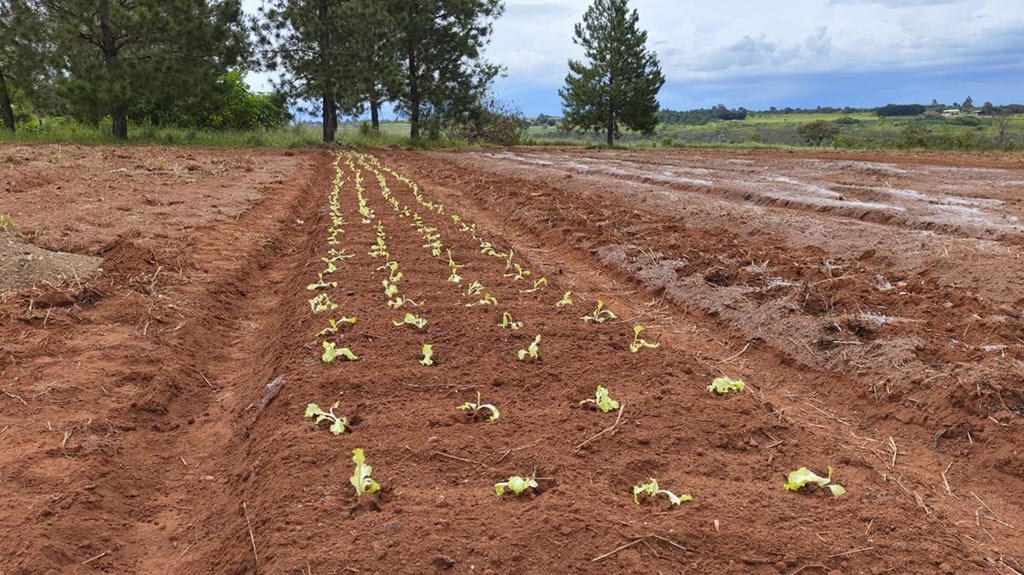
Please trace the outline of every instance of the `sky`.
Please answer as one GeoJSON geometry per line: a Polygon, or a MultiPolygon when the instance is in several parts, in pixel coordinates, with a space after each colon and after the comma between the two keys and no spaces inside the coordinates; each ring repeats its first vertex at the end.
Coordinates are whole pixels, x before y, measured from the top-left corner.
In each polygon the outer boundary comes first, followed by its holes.
{"type": "MultiPolygon", "coordinates": [[[[721,105],[757,110],[791,107],[875,107],[891,103],[960,103],[969,95],[977,107],[987,100],[995,104],[1024,103],[1024,0],[715,0],[630,0],[629,6],[639,13],[639,27],[648,33],[648,48],[656,54],[667,80],[658,97],[662,109],[685,110],[721,105]]],[[[494,24],[494,32],[485,54],[490,61],[504,67],[505,74],[495,82],[494,91],[501,100],[519,107],[527,117],[562,114],[558,89],[564,85],[569,59],[583,59],[583,50],[573,43],[573,30],[592,0],[505,0],[505,12],[494,24]]],[[[258,89],[269,87],[263,78],[252,76],[249,81],[258,89]]],[[[245,9],[253,11],[259,0],[244,0],[245,9]]]]}

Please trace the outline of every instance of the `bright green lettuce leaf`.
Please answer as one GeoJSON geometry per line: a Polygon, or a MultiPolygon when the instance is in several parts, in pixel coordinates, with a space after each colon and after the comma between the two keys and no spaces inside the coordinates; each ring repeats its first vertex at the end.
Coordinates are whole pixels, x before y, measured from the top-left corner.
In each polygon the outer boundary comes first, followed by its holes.
{"type": "Polygon", "coordinates": [[[506,489],[517,495],[521,494],[529,488],[537,488],[539,483],[533,478],[525,478],[518,476],[510,476],[507,482],[495,483],[495,491],[498,496],[503,495],[506,489]]]}
{"type": "Polygon", "coordinates": [[[814,483],[820,486],[829,488],[834,497],[839,497],[847,492],[841,485],[831,483],[832,467],[828,467],[828,473],[827,477],[822,477],[814,473],[804,466],[798,469],[789,473],[787,478],[787,482],[783,487],[788,490],[796,491],[810,483],[814,483]]]}
{"type": "Polygon", "coordinates": [[[357,496],[361,496],[366,493],[372,493],[377,491],[380,487],[378,483],[371,478],[372,466],[365,464],[365,458],[363,449],[358,448],[353,451],[353,461],[355,464],[355,470],[353,475],[350,479],[350,483],[355,487],[357,496]]]}
{"type": "Polygon", "coordinates": [[[730,392],[731,391],[745,391],[745,383],[741,380],[733,380],[728,377],[724,376],[716,378],[708,387],[708,390],[722,395],[730,392]]]}
{"type": "Polygon", "coordinates": [[[686,501],[692,501],[693,497],[687,494],[678,496],[671,492],[666,490],[660,489],[658,482],[655,478],[650,478],[648,483],[638,486],[633,486],[633,491],[634,501],[639,505],[638,495],[645,493],[652,498],[659,494],[665,495],[673,505],[678,505],[686,501]]]}

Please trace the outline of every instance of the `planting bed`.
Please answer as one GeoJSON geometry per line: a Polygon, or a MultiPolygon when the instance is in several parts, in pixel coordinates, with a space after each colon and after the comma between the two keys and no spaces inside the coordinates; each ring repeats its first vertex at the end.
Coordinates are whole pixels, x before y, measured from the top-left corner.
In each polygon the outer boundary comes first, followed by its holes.
{"type": "Polygon", "coordinates": [[[761,573],[765,574],[1024,573],[1024,422],[1024,260],[1024,162],[1014,156],[536,149],[471,152],[259,152],[161,148],[0,146],[0,212],[16,222],[18,235],[0,238],[0,283],[0,555],[0,573],[761,573]],[[789,472],[805,466],[847,489],[838,499],[826,489],[783,490],[789,472]],[[362,449],[381,490],[358,497],[351,483],[353,450],[362,449]],[[349,423],[340,436],[304,417],[309,402],[330,409],[349,423]],[[688,500],[675,507],[663,495],[634,502],[633,488],[651,480],[688,500]],[[580,405],[601,385],[622,405],[606,413],[580,405]],[[523,495],[496,495],[494,485],[515,475],[537,480],[523,495]],[[746,381],[746,390],[719,396],[706,389],[720,375],[746,381]],[[457,408],[468,402],[494,404],[501,416],[492,423],[457,408]],[[325,361],[324,350],[344,348],[359,359],[325,361]],[[618,318],[588,323],[599,301],[618,318]],[[636,325],[654,347],[630,349],[636,325]],[[431,345],[433,365],[422,365],[424,344],[431,345]]]}

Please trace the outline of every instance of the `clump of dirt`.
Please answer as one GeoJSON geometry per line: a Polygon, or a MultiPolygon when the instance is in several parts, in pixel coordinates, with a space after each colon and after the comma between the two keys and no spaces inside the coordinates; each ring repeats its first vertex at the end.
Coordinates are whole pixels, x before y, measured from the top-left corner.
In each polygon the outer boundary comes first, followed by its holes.
{"type": "Polygon", "coordinates": [[[15,291],[43,283],[57,286],[72,282],[79,282],[84,278],[92,275],[100,269],[101,258],[70,253],[51,251],[13,239],[0,240],[0,292],[15,291]]]}

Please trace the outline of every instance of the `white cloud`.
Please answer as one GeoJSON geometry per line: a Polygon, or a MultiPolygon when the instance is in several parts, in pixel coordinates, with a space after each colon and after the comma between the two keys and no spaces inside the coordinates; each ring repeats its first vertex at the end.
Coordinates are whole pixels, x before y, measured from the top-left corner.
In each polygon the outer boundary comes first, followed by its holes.
{"type": "MultiPolygon", "coordinates": [[[[639,10],[640,26],[648,32],[648,44],[658,55],[670,85],[699,86],[755,85],[763,92],[786,96],[800,93],[815,74],[836,78],[871,73],[885,74],[888,82],[909,82],[914,73],[952,74],[985,68],[997,60],[1010,67],[1008,55],[1018,59],[1024,31],[1024,3],[1019,0],[793,0],[770,2],[762,0],[631,0],[630,7],[639,10]]],[[[550,113],[558,103],[557,90],[563,84],[569,58],[580,58],[583,51],[572,43],[573,31],[591,0],[505,0],[505,14],[496,21],[487,58],[506,67],[507,75],[497,86],[517,99],[546,99],[542,106],[550,113]]],[[[1024,92],[1024,81],[1017,79],[1017,92],[1024,92]]],[[[247,11],[259,0],[244,0],[247,11]]]]}

